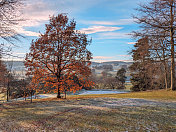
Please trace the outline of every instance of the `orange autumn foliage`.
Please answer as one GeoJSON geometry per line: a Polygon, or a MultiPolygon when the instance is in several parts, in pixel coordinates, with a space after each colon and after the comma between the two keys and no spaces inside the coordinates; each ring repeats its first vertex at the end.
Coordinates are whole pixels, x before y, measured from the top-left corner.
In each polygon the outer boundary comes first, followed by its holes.
{"type": "Polygon", "coordinates": [[[70,91],[74,92],[81,89],[86,86],[87,87],[93,84],[88,78],[91,73],[90,65],[91,65],[90,59],[92,59],[92,53],[86,48],[91,42],[91,40],[88,40],[86,35],[80,32],[75,29],[77,23],[73,20],[69,21],[68,16],[64,14],[60,14],[54,18],[54,16],[50,18],[50,23],[46,25],[46,29],[45,33],[40,36],[37,40],[32,42],[30,49],[30,53],[26,54],[25,65],[28,70],[27,74],[33,76],[32,80],[33,86],[46,91],[53,91],[58,93],[57,97],[60,98],[60,92],[70,91]]]}

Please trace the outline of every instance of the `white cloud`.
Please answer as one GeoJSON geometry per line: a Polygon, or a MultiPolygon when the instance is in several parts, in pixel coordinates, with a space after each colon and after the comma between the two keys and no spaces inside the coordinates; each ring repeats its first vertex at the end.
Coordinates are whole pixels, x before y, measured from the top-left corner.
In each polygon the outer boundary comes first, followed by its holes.
{"type": "Polygon", "coordinates": [[[122,29],[124,27],[112,27],[98,26],[91,26],[87,28],[83,28],[79,30],[84,33],[89,34],[100,32],[113,31],[122,29]]]}
{"type": "Polygon", "coordinates": [[[94,56],[93,59],[94,62],[104,62],[113,60],[115,57],[116,56],[107,57],[109,56],[94,56]]]}
{"type": "Polygon", "coordinates": [[[11,54],[9,55],[3,56],[2,60],[7,61],[24,61],[26,53],[22,52],[11,52],[11,54]]]}
{"type": "Polygon", "coordinates": [[[95,62],[102,62],[115,61],[121,61],[128,62],[132,62],[132,60],[128,57],[132,57],[129,55],[117,55],[115,56],[94,56],[92,61],[95,62]]]}
{"type": "Polygon", "coordinates": [[[96,39],[124,39],[132,37],[128,34],[130,33],[123,33],[117,32],[119,33],[115,32],[109,32],[105,33],[100,33],[98,34],[98,38],[96,39]]]}
{"type": "Polygon", "coordinates": [[[19,32],[17,33],[23,34],[27,36],[35,36],[37,37],[41,34],[39,33],[30,31],[26,31],[23,27],[18,27],[17,31],[19,32]]]}
{"type": "Polygon", "coordinates": [[[131,55],[118,55],[116,56],[125,57],[131,57],[131,55]]]}
{"type": "Polygon", "coordinates": [[[94,56],[93,59],[112,59],[113,57],[101,56],[94,56]]]}
{"type": "Polygon", "coordinates": [[[19,55],[26,55],[26,53],[16,52],[14,52],[14,54],[19,55]]]}
{"type": "Polygon", "coordinates": [[[49,5],[45,2],[41,0],[37,1],[35,0],[34,1],[31,3],[26,3],[26,6],[23,12],[23,16],[25,21],[21,23],[23,26],[28,27],[34,26],[38,26],[44,22],[45,21],[49,20],[49,16],[51,15],[51,16],[56,12],[51,8],[49,8],[49,5]],[[34,2],[35,1],[35,5],[34,2]]]}
{"type": "Polygon", "coordinates": [[[19,57],[20,59],[25,57],[26,53],[22,52],[12,52],[12,56],[13,56],[17,58],[19,57]]]}
{"type": "Polygon", "coordinates": [[[96,59],[98,60],[91,60],[94,62],[100,62],[98,63],[105,62],[116,61],[129,62],[133,62],[133,60],[126,60],[116,59],[106,60],[98,59],[100,60],[96,59]]]}
{"type": "Polygon", "coordinates": [[[23,13],[21,19],[24,21],[20,21],[18,26],[16,28],[15,26],[17,33],[26,35],[27,36],[39,36],[39,33],[31,31],[25,29],[25,27],[34,27],[42,25],[45,22],[49,20],[49,15],[52,15],[56,12],[51,8],[49,7],[47,2],[42,0],[34,0],[30,1],[26,1],[26,3],[24,5],[23,9],[21,9],[23,13]]]}
{"type": "Polygon", "coordinates": [[[23,18],[25,21],[20,22],[21,28],[24,28],[19,30],[18,29],[18,33],[22,33],[28,36],[38,36],[38,33],[30,31],[28,31],[23,27],[34,27],[39,26],[45,23],[49,20],[49,16],[55,15],[59,13],[68,13],[68,15],[74,16],[73,14],[84,10],[97,4],[102,2],[102,0],[96,0],[98,1],[90,0],[86,1],[80,0],[51,0],[53,1],[47,0],[34,0],[30,1],[25,1],[25,4],[23,10],[22,8],[23,14],[23,18]]]}
{"type": "Polygon", "coordinates": [[[133,45],[137,43],[135,42],[129,42],[126,44],[130,44],[133,45]]]}
{"type": "MultiPolygon", "coordinates": [[[[40,34],[38,33],[26,30],[24,27],[34,27],[39,26],[45,23],[49,20],[49,16],[51,16],[59,12],[66,13],[69,15],[73,14],[82,10],[86,10],[86,9],[95,5],[97,5],[103,1],[101,0],[97,0],[96,2],[93,0],[88,0],[87,2],[80,0],[72,1],[74,0],[57,0],[53,1],[45,0],[34,0],[30,1],[26,1],[25,6],[23,10],[23,17],[25,21],[20,22],[21,28],[23,28],[23,29],[18,30],[18,33],[22,33],[28,36],[37,36],[40,34]]],[[[102,25],[126,25],[132,23],[133,23],[133,19],[119,19],[121,20],[113,21],[83,21],[81,22],[86,24],[102,25]]],[[[122,27],[114,27],[96,26],[92,26],[90,27],[81,29],[81,31],[87,33],[85,34],[90,34],[98,32],[111,31],[122,29],[122,27]]]]}
{"type": "Polygon", "coordinates": [[[126,25],[133,24],[134,23],[134,19],[119,19],[121,20],[113,21],[79,21],[82,22],[84,24],[88,24],[101,25],[126,25]]]}

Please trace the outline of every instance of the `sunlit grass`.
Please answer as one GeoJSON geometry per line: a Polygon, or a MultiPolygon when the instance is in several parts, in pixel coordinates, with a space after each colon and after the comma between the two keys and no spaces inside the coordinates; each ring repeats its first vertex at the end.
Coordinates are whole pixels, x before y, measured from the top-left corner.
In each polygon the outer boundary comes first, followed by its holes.
{"type": "Polygon", "coordinates": [[[0,101],[4,101],[5,99],[5,94],[4,93],[0,93],[0,101]]]}
{"type": "Polygon", "coordinates": [[[4,103],[0,105],[0,131],[44,131],[42,130],[49,131],[115,131],[113,132],[120,131],[176,131],[176,125],[173,123],[176,122],[176,104],[172,101],[176,101],[176,91],[157,90],[159,91],[134,92],[122,94],[80,95],[73,95],[67,96],[67,99],[48,98],[44,99],[37,99],[33,100],[33,103],[23,101],[4,103]],[[154,100],[159,100],[158,104],[150,105],[147,103],[143,105],[139,103],[135,107],[135,101],[129,99],[134,98],[154,100]],[[123,103],[118,106],[115,105],[122,101],[124,98],[129,103],[134,103],[131,105],[123,105],[123,103]],[[113,100],[115,100],[112,106],[108,104],[112,104],[113,100]]]}
{"type": "Polygon", "coordinates": [[[125,85],[125,90],[126,90],[130,91],[132,86],[133,86],[130,82],[126,82],[125,85]]]}
{"type": "Polygon", "coordinates": [[[176,91],[159,90],[153,90],[155,91],[151,91],[137,92],[133,92],[121,94],[103,94],[99,95],[101,94],[89,95],[82,95],[68,96],[68,98],[94,98],[104,97],[119,98],[135,98],[150,99],[168,100],[176,100],[176,91]]]}
{"type": "MultiPolygon", "coordinates": [[[[174,131],[176,128],[175,121],[176,123],[176,106],[173,102],[172,104],[168,103],[166,104],[158,101],[158,105],[152,105],[144,104],[146,105],[139,104],[139,106],[128,105],[124,105],[116,106],[116,103],[123,102],[122,99],[116,98],[112,99],[106,97],[117,97],[114,95],[103,95],[104,98],[98,98],[101,96],[95,95],[91,96],[79,96],[79,98],[74,96],[69,96],[68,100],[52,98],[48,99],[36,100],[32,104],[28,102],[4,103],[0,108],[0,131],[63,131],[110,131],[114,132],[121,131],[174,131]],[[111,105],[114,100],[115,102],[113,106],[109,105],[109,102],[111,105]],[[93,97],[98,97],[94,99],[93,97]]],[[[125,102],[129,100],[127,98],[125,102]]]]}

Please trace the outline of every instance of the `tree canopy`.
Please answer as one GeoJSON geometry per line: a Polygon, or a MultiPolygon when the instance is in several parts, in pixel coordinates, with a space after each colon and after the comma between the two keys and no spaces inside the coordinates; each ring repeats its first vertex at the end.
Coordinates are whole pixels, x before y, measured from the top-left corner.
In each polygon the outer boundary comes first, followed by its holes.
{"type": "MultiPolygon", "coordinates": [[[[140,5],[141,6],[137,9],[138,13],[134,18],[135,18],[137,23],[141,25],[140,26],[142,30],[135,32],[134,31],[134,36],[140,40],[147,38],[148,43],[149,47],[147,50],[142,50],[147,52],[150,51],[150,59],[161,64],[160,68],[165,70],[164,71],[165,84],[166,90],[169,86],[168,77],[169,77],[168,73],[168,69],[170,66],[170,87],[172,90],[176,90],[175,79],[175,30],[176,23],[175,19],[176,15],[175,13],[176,9],[176,1],[174,0],[153,0],[146,4],[140,5]]],[[[136,51],[135,55],[137,53],[137,49],[136,51]]],[[[133,60],[134,58],[136,56],[133,56],[133,60]]],[[[140,44],[144,44],[142,43],[137,43],[140,44]]]]}
{"type": "Polygon", "coordinates": [[[92,84],[87,78],[91,73],[90,65],[91,65],[90,59],[92,58],[92,53],[86,48],[91,42],[91,40],[88,40],[87,35],[76,30],[76,22],[73,20],[69,20],[66,14],[58,14],[60,15],[50,17],[50,23],[46,25],[46,29],[45,33],[40,36],[37,40],[32,42],[30,49],[30,53],[26,54],[26,60],[25,65],[28,70],[28,75],[32,75],[33,77],[32,81],[35,86],[39,88],[43,87],[47,92],[52,90],[59,95],[56,96],[60,99],[60,93],[66,90],[73,91],[80,90],[83,86],[92,84]],[[75,75],[78,80],[75,81],[75,75]]]}

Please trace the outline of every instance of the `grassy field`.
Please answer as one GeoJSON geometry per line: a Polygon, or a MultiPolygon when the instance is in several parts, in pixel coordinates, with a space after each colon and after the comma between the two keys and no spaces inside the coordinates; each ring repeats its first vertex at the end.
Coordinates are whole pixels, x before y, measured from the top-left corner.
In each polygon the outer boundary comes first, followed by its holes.
{"type": "Polygon", "coordinates": [[[73,96],[69,96],[69,98],[95,98],[101,97],[116,98],[137,98],[144,99],[157,100],[168,101],[166,100],[171,101],[176,101],[176,91],[171,91],[161,90],[157,90],[155,91],[151,91],[137,92],[133,92],[121,94],[107,94],[99,95],[101,94],[97,95],[99,94],[95,95],[85,95],[73,96]]]}
{"type": "Polygon", "coordinates": [[[156,91],[122,94],[103,95],[69,96],[67,100],[63,99],[50,98],[48,99],[40,99],[36,100],[32,103],[20,101],[21,102],[6,103],[0,104],[0,131],[5,131],[9,132],[14,131],[79,131],[93,131],[91,132],[100,131],[111,131],[115,132],[122,131],[161,131],[165,132],[170,131],[176,131],[176,102],[176,92],[168,91],[160,90],[162,91],[156,91]],[[154,101],[152,100],[157,99],[154,101]]]}
{"type": "Polygon", "coordinates": [[[1,93],[0,96],[0,102],[5,100],[5,98],[4,94],[1,93]]]}

